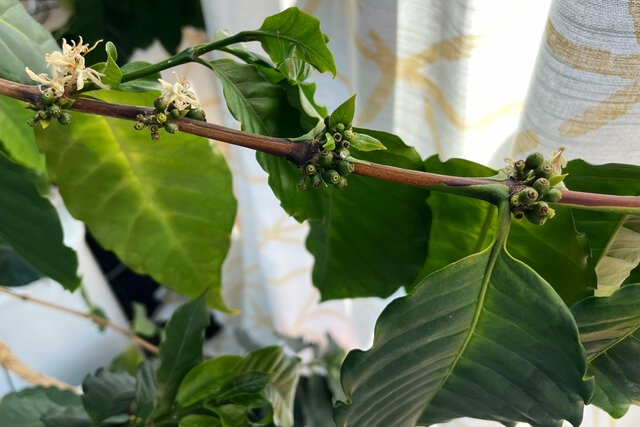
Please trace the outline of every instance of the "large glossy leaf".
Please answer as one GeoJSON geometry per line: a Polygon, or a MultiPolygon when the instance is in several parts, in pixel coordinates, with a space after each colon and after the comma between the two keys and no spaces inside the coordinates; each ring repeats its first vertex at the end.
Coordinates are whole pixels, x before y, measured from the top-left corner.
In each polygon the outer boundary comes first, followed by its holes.
{"type": "MultiPolygon", "coordinates": [[[[578,301],[592,294],[596,284],[596,278],[593,265],[589,258],[589,249],[587,239],[575,230],[575,226],[570,209],[557,206],[555,217],[542,226],[536,226],[525,221],[513,222],[507,245],[514,257],[521,260],[536,270],[543,278],[547,280],[569,306],[578,301]]],[[[429,254],[416,280],[464,257],[486,248],[490,241],[495,226],[493,205],[486,202],[433,191],[428,200],[433,216],[433,223],[429,245],[429,254]]],[[[486,177],[495,175],[496,171],[476,163],[460,159],[451,159],[443,163],[434,155],[426,160],[425,167],[427,171],[449,175],[486,177]]]]}
{"type": "Polygon", "coordinates": [[[202,296],[179,307],[173,315],[166,327],[164,338],[160,346],[159,356],[160,364],[155,374],[157,382],[157,391],[154,401],[154,409],[151,417],[157,418],[166,414],[170,411],[182,380],[188,372],[203,360],[202,347],[204,340],[204,331],[211,321],[205,305],[204,297],[202,296]]]}
{"type": "Polygon", "coordinates": [[[51,203],[40,195],[27,170],[12,162],[0,153],[0,239],[7,244],[25,261],[38,272],[55,280],[67,289],[73,290],[80,284],[80,280],[76,273],[77,269],[77,258],[75,252],[64,245],[62,228],[56,211],[51,203]]]}
{"type": "Polygon", "coordinates": [[[616,418],[623,416],[631,405],[640,405],[640,367],[637,362],[640,358],[640,284],[633,284],[621,288],[608,297],[592,297],[584,300],[570,308],[579,327],[581,339],[586,351],[589,363],[589,374],[595,377],[596,387],[592,403],[604,409],[616,418]]]}
{"type": "Polygon", "coordinates": [[[33,20],[20,2],[16,0],[0,0],[0,59],[0,77],[25,84],[35,84],[28,76],[25,71],[26,66],[37,74],[47,72],[45,54],[58,50],[58,46],[48,31],[33,20]]]}
{"type": "MultiPolygon", "coordinates": [[[[597,279],[597,295],[606,296],[614,292],[640,262],[640,216],[618,214],[574,209],[574,215],[578,229],[587,235],[596,267],[597,279]]],[[[620,164],[591,165],[581,160],[570,161],[565,171],[569,173],[565,181],[566,185],[572,190],[600,193],[635,196],[640,194],[640,167],[620,164]]]]}
{"type": "Polygon", "coordinates": [[[4,247],[0,241],[0,284],[3,286],[22,286],[30,283],[40,278],[40,275],[31,268],[23,259],[19,257],[15,251],[9,247],[4,247]]]}
{"type": "Polygon", "coordinates": [[[581,422],[584,404],[591,397],[592,383],[582,379],[586,369],[586,358],[579,342],[577,329],[568,309],[549,285],[529,267],[511,257],[499,240],[483,251],[450,265],[425,278],[411,295],[397,299],[386,307],[377,321],[373,347],[366,351],[355,350],[348,354],[342,369],[342,384],[351,402],[336,408],[337,426],[401,426],[429,425],[460,417],[469,417],[499,421],[507,425],[520,421],[538,425],[558,426],[564,418],[577,427],[581,422]]]}
{"type": "MultiPolygon", "coordinates": [[[[328,189],[328,200],[323,221],[310,221],[311,228],[307,240],[307,247],[314,256],[313,283],[321,291],[322,300],[370,296],[387,297],[400,287],[410,285],[426,257],[429,238],[430,214],[425,202],[429,193],[425,189],[349,174],[347,188],[343,190],[328,189]]],[[[422,170],[422,161],[414,149],[406,146],[397,136],[386,133],[362,129],[355,130],[369,134],[380,140],[389,149],[384,152],[353,153],[356,157],[371,161],[409,169],[422,170]]]]}
{"type": "Polygon", "coordinates": [[[150,415],[153,409],[153,401],[157,391],[157,383],[155,375],[159,362],[157,359],[147,359],[140,364],[136,375],[135,391],[136,393],[135,400],[137,408],[136,415],[144,420],[150,415]]]}
{"type": "Polygon", "coordinates": [[[0,152],[4,151],[14,162],[38,172],[44,172],[45,168],[44,157],[38,150],[35,139],[33,130],[26,125],[26,121],[33,118],[34,112],[24,108],[24,102],[4,96],[0,95],[0,129],[2,130],[0,134],[0,152]]]}
{"type": "MultiPolygon", "coordinates": [[[[163,134],[159,141],[153,142],[145,131],[135,131],[128,121],[75,113],[70,131],[54,124],[38,137],[39,146],[46,155],[49,175],[55,180],[71,214],[86,223],[102,246],[113,251],[134,271],[149,274],[161,284],[187,296],[196,296],[210,288],[209,305],[222,310],[227,309],[220,294],[220,269],[229,245],[236,204],[231,187],[231,176],[221,152],[210,146],[206,139],[182,133],[174,135],[163,134]]],[[[151,105],[157,93],[134,94],[111,91],[91,93],[102,100],[139,105],[151,105]]]]}
{"type": "Polygon", "coordinates": [[[260,41],[263,48],[282,72],[290,78],[296,80],[303,80],[309,73],[300,62],[309,64],[321,72],[330,72],[335,76],[337,72],[333,57],[326,45],[327,41],[320,29],[320,21],[292,6],[281,13],[266,18],[259,30],[247,32],[251,39],[260,41]]]}
{"type": "Polygon", "coordinates": [[[70,408],[75,408],[82,411],[82,404],[80,396],[69,390],[62,390],[52,387],[35,387],[8,394],[0,400],[0,421],[3,426],[40,427],[46,427],[46,424],[41,419],[46,416],[51,416],[64,414],[70,408]]]}
{"type": "Polygon", "coordinates": [[[100,425],[101,422],[113,416],[122,414],[130,406],[134,399],[135,395],[135,381],[133,377],[125,372],[119,372],[115,373],[100,369],[96,374],[88,375],[84,380],[82,384],[84,394],[82,397],[84,407],[86,411],[95,425],[100,425]]]}

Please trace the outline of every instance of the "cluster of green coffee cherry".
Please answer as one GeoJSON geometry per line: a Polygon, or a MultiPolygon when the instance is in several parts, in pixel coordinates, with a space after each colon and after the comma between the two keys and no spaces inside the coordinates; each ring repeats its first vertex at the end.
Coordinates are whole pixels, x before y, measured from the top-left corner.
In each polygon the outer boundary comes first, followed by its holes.
{"type": "Polygon", "coordinates": [[[73,100],[61,97],[56,97],[53,91],[49,89],[50,90],[43,91],[39,101],[35,104],[28,101],[24,107],[35,111],[34,118],[27,121],[28,126],[34,127],[39,124],[44,128],[48,127],[52,119],[57,119],[58,122],[63,125],[68,125],[71,121],[71,114],[66,110],[73,104],[73,100]]]}
{"type": "Polygon", "coordinates": [[[554,176],[553,167],[550,161],[545,160],[541,153],[532,153],[524,160],[519,160],[514,163],[514,177],[521,185],[512,187],[512,192],[510,200],[511,209],[515,219],[519,220],[525,217],[533,224],[541,225],[554,216],[556,212],[547,204],[559,201],[563,195],[558,186],[559,182],[552,186],[551,181],[554,176]]]}
{"type": "Polygon", "coordinates": [[[148,127],[151,133],[151,139],[155,141],[160,138],[159,130],[163,127],[168,134],[176,134],[179,130],[178,125],[168,121],[180,119],[186,116],[190,118],[202,121],[206,121],[204,110],[197,108],[187,108],[180,110],[172,103],[168,104],[162,97],[158,97],[154,102],[155,110],[150,114],[137,114],[134,129],[141,130],[148,127]]]}
{"type": "Polygon", "coordinates": [[[355,135],[349,126],[347,129],[343,123],[338,123],[335,127],[329,128],[329,116],[325,120],[325,132],[319,137],[314,140],[314,144],[324,148],[319,153],[315,159],[303,166],[303,174],[298,185],[300,189],[306,189],[309,183],[316,188],[320,187],[323,182],[327,185],[333,185],[339,189],[344,189],[347,185],[347,176],[354,171],[354,164],[347,159],[350,155],[348,148],[350,144],[350,139],[355,135]]]}

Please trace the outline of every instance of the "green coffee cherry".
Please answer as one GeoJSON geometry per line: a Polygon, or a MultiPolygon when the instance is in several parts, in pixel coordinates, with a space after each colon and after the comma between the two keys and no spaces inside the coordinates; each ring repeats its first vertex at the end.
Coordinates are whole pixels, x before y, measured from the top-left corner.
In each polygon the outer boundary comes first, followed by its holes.
{"type": "Polygon", "coordinates": [[[161,124],[166,122],[167,120],[167,116],[163,113],[158,113],[156,117],[156,121],[161,124]]]}
{"type": "Polygon", "coordinates": [[[322,184],[322,180],[320,176],[320,175],[317,174],[309,178],[314,188],[319,188],[322,184]]]}
{"type": "Polygon", "coordinates": [[[61,113],[61,111],[60,107],[56,105],[51,105],[47,110],[50,115],[55,118],[59,117],[61,113]]]}
{"type": "Polygon", "coordinates": [[[46,105],[50,105],[54,103],[55,101],[55,96],[52,91],[49,90],[42,93],[41,99],[44,104],[46,105]]]}
{"type": "Polygon", "coordinates": [[[62,111],[59,117],[57,118],[59,123],[63,125],[68,125],[71,123],[72,117],[70,113],[66,111],[62,111]]]}
{"type": "Polygon", "coordinates": [[[336,163],[336,164],[335,168],[342,177],[344,177],[348,175],[353,172],[355,168],[354,164],[345,160],[341,160],[336,163]]]}
{"type": "Polygon", "coordinates": [[[544,158],[542,154],[540,153],[532,153],[527,157],[525,162],[527,170],[528,169],[535,169],[539,167],[544,162],[544,158]]]}
{"type": "Polygon", "coordinates": [[[547,218],[546,216],[537,215],[534,211],[529,211],[525,213],[527,218],[531,223],[538,225],[542,225],[546,222],[547,218]]]}
{"type": "Polygon", "coordinates": [[[523,172],[525,168],[526,165],[524,161],[523,160],[519,160],[514,163],[514,166],[516,170],[516,171],[523,172]]]}
{"type": "Polygon", "coordinates": [[[167,110],[168,106],[167,102],[161,97],[159,97],[155,99],[154,104],[155,108],[160,112],[164,112],[163,113],[167,110]]]}
{"type": "Polygon", "coordinates": [[[538,197],[538,193],[535,189],[531,188],[525,188],[518,193],[520,203],[528,206],[532,205],[536,201],[538,197]]]}
{"type": "Polygon", "coordinates": [[[522,204],[520,201],[519,194],[515,194],[511,196],[510,203],[512,207],[516,207],[522,205],[522,204]]]}
{"type": "Polygon", "coordinates": [[[179,130],[179,126],[174,123],[167,122],[164,126],[165,130],[170,134],[176,134],[179,130]]]}
{"type": "Polygon", "coordinates": [[[346,188],[347,184],[347,180],[345,177],[341,177],[339,181],[335,185],[335,187],[339,189],[343,189],[346,188]]]}
{"type": "Polygon", "coordinates": [[[539,178],[534,182],[533,187],[537,192],[538,190],[539,198],[543,198],[549,190],[550,186],[550,183],[548,179],[544,178],[539,178]]]}
{"type": "Polygon", "coordinates": [[[559,201],[562,197],[562,193],[560,189],[554,187],[550,189],[547,193],[545,197],[545,200],[552,203],[555,202],[559,201]]]}
{"type": "Polygon", "coordinates": [[[305,174],[309,176],[313,176],[317,174],[317,169],[314,164],[309,164],[305,166],[305,174]]]}
{"type": "Polygon", "coordinates": [[[340,180],[341,178],[339,174],[336,170],[330,169],[324,172],[322,177],[325,182],[329,184],[337,184],[340,180]]]}
{"type": "Polygon", "coordinates": [[[318,162],[321,167],[326,168],[330,167],[333,162],[333,154],[326,150],[324,150],[319,153],[318,158],[318,162]]]}
{"type": "Polygon", "coordinates": [[[342,143],[342,147],[345,149],[349,148],[350,144],[349,141],[345,140],[343,140],[342,143]]]}
{"type": "Polygon", "coordinates": [[[354,132],[350,129],[348,129],[344,131],[343,136],[345,139],[349,140],[354,137],[354,132]]]}
{"type": "Polygon", "coordinates": [[[337,132],[333,134],[333,137],[336,142],[340,142],[342,139],[342,133],[338,132],[337,132]]]}
{"type": "Polygon", "coordinates": [[[535,171],[536,177],[541,178],[550,178],[552,175],[553,168],[550,162],[546,161],[545,161],[538,167],[537,167],[535,171]]]}
{"type": "Polygon", "coordinates": [[[150,131],[153,133],[157,133],[159,129],[159,126],[156,124],[154,124],[150,126],[150,131]]]}
{"type": "Polygon", "coordinates": [[[137,130],[141,130],[145,128],[145,126],[146,126],[144,122],[139,121],[134,124],[134,129],[137,130]]]}
{"type": "Polygon", "coordinates": [[[341,133],[345,131],[345,125],[342,123],[338,123],[336,126],[336,131],[341,133]]]}
{"type": "Polygon", "coordinates": [[[532,210],[536,215],[541,216],[546,216],[548,212],[549,208],[547,203],[543,201],[539,201],[541,202],[537,202],[532,206],[532,210]]]}
{"type": "Polygon", "coordinates": [[[159,133],[155,132],[152,132],[151,134],[151,138],[153,141],[157,141],[160,137],[159,133]]]}
{"type": "Polygon", "coordinates": [[[42,110],[41,110],[37,112],[34,117],[35,120],[43,120],[48,118],[49,117],[46,111],[42,110]]]}
{"type": "Polygon", "coordinates": [[[187,112],[187,117],[197,120],[204,121],[206,121],[206,117],[204,110],[203,110],[197,108],[193,109],[192,109],[187,112]]]}
{"type": "Polygon", "coordinates": [[[172,109],[172,110],[168,112],[168,118],[174,120],[179,119],[180,117],[180,111],[176,109],[172,109]]]}
{"type": "Polygon", "coordinates": [[[514,219],[519,220],[523,219],[525,215],[525,214],[524,210],[518,209],[516,210],[514,210],[513,213],[514,219]]]}

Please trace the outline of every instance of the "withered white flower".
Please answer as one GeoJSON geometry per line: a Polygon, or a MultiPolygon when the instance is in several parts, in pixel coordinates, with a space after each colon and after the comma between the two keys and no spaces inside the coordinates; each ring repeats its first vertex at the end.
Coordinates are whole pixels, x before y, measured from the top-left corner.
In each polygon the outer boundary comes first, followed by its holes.
{"type": "Polygon", "coordinates": [[[565,152],[565,147],[561,147],[557,150],[552,152],[549,160],[552,166],[552,171],[553,175],[561,175],[563,168],[567,166],[567,161],[563,154],[564,150],[565,152]]]}
{"type": "Polygon", "coordinates": [[[515,165],[514,167],[515,162],[516,161],[511,158],[504,158],[504,161],[506,165],[503,169],[504,172],[509,176],[515,176],[515,165]]]}
{"type": "Polygon", "coordinates": [[[110,89],[109,85],[103,84],[100,78],[105,75],[91,68],[86,68],[84,56],[95,48],[102,40],[97,41],[91,48],[88,44],[84,44],[81,36],[78,44],[74,41],[70,44],[63,38],[62,52],[58,51],[45,55],[46,64],[51,70],[51,77],[44,73],[37,75],[27,67],[26,71],[31,79],[41,84],[49,87],[54,91],[56,96],[61,96],[69,85],[76,83],[78,89],[83,89],[86,79],[92,82],[97,86],[104,89],[110,89]]]}
{"type": "Polygon", "coordinates": [[[176,80],[175,84],[169,83],[161,79],[158,79],[164,90],[161,97],[169,106],[172,103],[178,110],[182,110],[191,106],[197,108],[201,105],[197,101],[194,93],[188,90],[190,85],[183,76],[179,78],[176,72],[173,72],[173,75],[176,80]]]}

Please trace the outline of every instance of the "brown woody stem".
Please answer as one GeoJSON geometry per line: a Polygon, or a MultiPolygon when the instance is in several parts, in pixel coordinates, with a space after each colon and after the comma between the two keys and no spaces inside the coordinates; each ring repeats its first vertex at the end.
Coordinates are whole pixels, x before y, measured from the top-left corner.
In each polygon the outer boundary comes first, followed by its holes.
{"type": "MultiPolygon", "coordinates": [[[[258,135],[187,118],[174,121],[181,131],[192,134],[256,150],[284,158],[299,166],[303,165],[317,155],[317,149],[306,141],[293,142],[288,139],[258,135]]],[[[471,178],[450,176],[405,169],[373,163],[356,165],[353,173],[383,180],[411,185],[427,187],[437,190],[481,198],[486,198],[483,194],[464,190],[464,187],[471,187],[501,184],[510,187],[518,183],[512,180],[498,181],[482,178],[471,178]]],[[[570,191],[563,191],[563,197],[557,204],[566,204],[578,208],[633,214],[640,214],[640,197],[608,195],[570,191]]],[[[75,111],[128,120],[136,120],[136,115],[150,113],[155,109],[148,107],[114,104],[74,97],[74,102],[70,109],[75,111]]],[[[39,88],[0,79],[0,94],[36,104],[41,96],[39,88]]]]}

